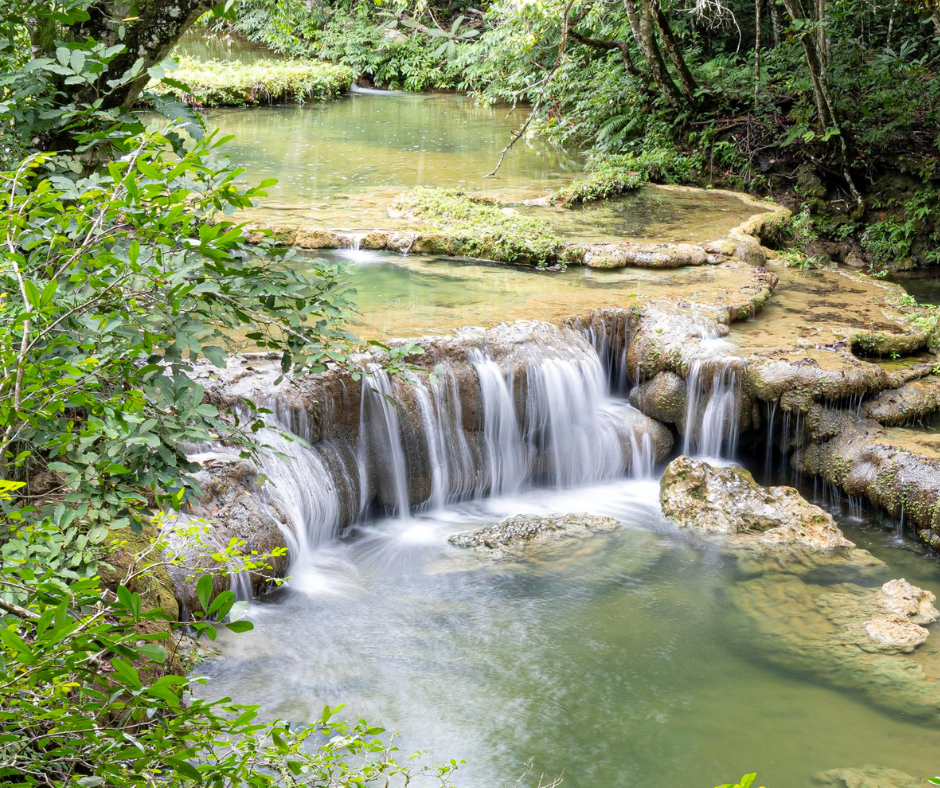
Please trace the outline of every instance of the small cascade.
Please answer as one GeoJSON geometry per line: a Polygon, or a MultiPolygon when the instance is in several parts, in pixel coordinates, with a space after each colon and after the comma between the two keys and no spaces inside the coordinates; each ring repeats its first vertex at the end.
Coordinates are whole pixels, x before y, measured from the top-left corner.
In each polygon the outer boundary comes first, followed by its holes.
{"type": "Polygon", "coordinates": [[[347,234],[338,235],[340,242],[340,248],[357,251],[361,250],[361,242],[366,237],[366,233],[351,233],[347,234]]]}
{"type": "Polygon", "coordinates": [[[626,396],[632,384],[627,361],[630,331],[628,312],[615,314],[604,320],[591,321],[581,329],[581,333],[594,349],[602,366],[605,370],[610,393],[619,396],[626,396]]]}
{"type": "Polygon", "coordinates": [[[767,403],[767,420],[765,456],[764,473],[767,480],[772,479],[773,467],[774,430],[778,405],[778,400],[767,403]]]}
{"type": "Polygon", "coordinates": [[[290,431],[302,438],[303,425],[291,427],[272,419],[269,426],[262,429],[256,435],[260,446],[259,465],[267,479],[265,490],[273,499],[277,509],[288,518],[292,531],[292,552],[306,555],[335,537],[340,526],[340,503],[334,479],[318,448],[305,445],[304,440],[288,437],[285,433],[290,431]]]}
{"type": "Polygon", "coordinates": [[[655,449],[649,434],[644,434],[638,439],[636,433],[631,431],[630,436],[630,441],[632,457],[630,469],[631,477],[640,480],[649,480],[655,478],[655,449]]]}
{"type": "Polygon", "coordinates": [[[586,354],[573,358],[551,358],[526,367],[526,417],[524,430],[530,456],[542,457],[542,471],[553,487],[568,487],[611,477],[623,470],[625,464],[617,425],[618,419],[617,409],[607,402],[607,384],[603,369],[596,354],[586,354]]]}
{"type": "Polygon", "coordinates": [[[473,349],[467,354],[476,371],[479,379],[482,409],[484,462],[488,488],[491,494],[498,495],[517,491],[528,474],[528,470],[513,399],[511,393],[511,383],[505,379],[498,363],[484,350],[473,349]]]}
{"type": "Polygon", "coordinates": [[[683,453],[694,456],[733,458],[737,450],[741,394],[736,366],[737,358],[697,359],[691,363],[688,374],[685,428],[683,453]]]}
{"type": "Polygon", "coordinates": [[[402,442],[399,418],[391,382],[387,374],[379,370],[363,374],[360,420],[359,465],[364,487],[367,470],[372,469],[376,477],[375,482],[378,489],[380,502],[400,517],[407,518],[411,509],[408,485],[408,467],[402,442]]]}

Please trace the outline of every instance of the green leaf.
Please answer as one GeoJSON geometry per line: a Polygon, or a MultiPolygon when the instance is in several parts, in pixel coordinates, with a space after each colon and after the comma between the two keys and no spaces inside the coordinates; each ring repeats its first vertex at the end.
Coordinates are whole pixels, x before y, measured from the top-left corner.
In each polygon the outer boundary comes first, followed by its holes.
{"type": "Polygon", "coordinates": [[[226,624],[227,629],[235,633],[241,633],[249,631],[253,629],[253,624],[249,621],[241,620],[226,624]]]}
{"type": "Polygon", "coordinates": [[[200,577],[197,583],[196,590],[197,598],[204,611],[208,611],[212,595],[213,587],[213,577],[207,574],[200,577]]]}
{"type": "Polygon", "coordinates": [[[165,648],[156,644],[143,644],[136,649],[144,656],[154,662],[160,664],[164,664],[168,656],[167,652],[165,648]]]}

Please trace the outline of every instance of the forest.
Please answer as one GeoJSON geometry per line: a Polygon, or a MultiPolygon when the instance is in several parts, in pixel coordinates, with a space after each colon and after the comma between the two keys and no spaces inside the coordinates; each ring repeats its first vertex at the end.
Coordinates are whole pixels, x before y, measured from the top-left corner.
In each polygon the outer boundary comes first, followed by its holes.
{"type": "Polygon", "coordinates": [[[940,5],[905,0],[225,0],[12,0],[0,8],[0,786],[539,786],[591,784],[883,788],[939,783],[940,663],[930,640],[940,533],[940,301],[940,5]]]}

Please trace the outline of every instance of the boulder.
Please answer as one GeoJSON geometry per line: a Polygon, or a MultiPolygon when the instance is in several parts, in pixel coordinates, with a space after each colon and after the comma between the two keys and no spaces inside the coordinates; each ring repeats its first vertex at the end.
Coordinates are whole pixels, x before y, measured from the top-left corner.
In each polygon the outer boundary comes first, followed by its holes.
{"type": "Polygon", "coordinates": [[[768,547],[786,546],[822,550],[855,547],[844,536],[828,513],[804,500],[795,489],[787,487],[762,488],[746,470],[734,467],[715,467],[705,462],[683,456],[676,459],[666,468],[661,481],[660,500],[664,513],[682,527],[699,530],[709,534],[742,535],[759,546],[768,547]]]}
{"type": "Polygon", "coordinates": [[[630,394],[630,403],[646,415],[661,422],[683,425],[685,417],[687,386],[685,381],[678,375],[672,372],[664,371],[635,387],[630,394]]]}
{"type": "Polygon", "coordinates": [[[574,514],[541,516],[523,514],[508,518],[497,524],[488,526],[474,531],[455,534],[449,538],[450,543],[459,547],[470,548],[497,557],[534,543],[544,542],[566,536],[581,536],[594,532],[610,531],[620,527],[620,522],[613,518],[580,513],[574,514]]]}

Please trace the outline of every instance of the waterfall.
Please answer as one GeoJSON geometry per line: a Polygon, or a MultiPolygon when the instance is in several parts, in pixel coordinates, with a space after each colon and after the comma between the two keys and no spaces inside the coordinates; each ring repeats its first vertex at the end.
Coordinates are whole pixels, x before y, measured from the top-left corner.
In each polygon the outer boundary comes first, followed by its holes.
{"type": "Polygon", "coordinates": [[[655,450],[650,435],[646,432],[639,441],[635,432],[632,430],[629,437],[632,451],[631,476],[636,479],[653,479],[655,468],[655,450]]]}
{"type": "Polygon", "coordinates": [[[278,508],[289,520],[293,537],[292,552],[306,554],[335,537],[340,524],[340,504],[336,483],[318,448],[306,445],[301,433],[306,425],[302,423],[291,426],[276,418],[268,417],[268,425],[258,431],[257,440],[261,447],[259,454],[260,469],[267,478],[264,490],[275,499],[278,508]],[[290,430],[299,437],[292,439],[284,434],[290,430]]]}
{"type": "Polygon", "coordinates": [[[732,458],[736,452],[738,440],[740,403],[740,388],[734,358],[714,358],[706,360],[697,359],[690,364],[687,382],[687,397],[683,454],[690,455],[732,458]],[[709,365],[715,367],[709,376],[709,365]]]}
{"type": "Polygon", "coordinates": [[[554,487],[568,487],[611,477],[623,470],[624,462],[618,426],[618,412],[607,400],[607,382],[599,360],[594,353],[574,358],[549,358],[526,367],[526,407],[525,436],[530,456],[542,456],[544,474],[554,487]]]}
{"type": "Polygon", "coordinates": [[[483,424],[483,445],[485,469],[490,492],[495,495],[518,491],[528,472],[527,465],[511,390],[497,362],[484,350],[473,349],[467,354],[479,377],[483,424]]]}
{"type": "MultiPolygon", "coordinates": [[[[634,479],[652,479],[657,452],[648,419],[624,401],[611,396],[608,372],[594,348],[577,332],[536,324],[533,333],[499,333],[492,342],[472,340],[434,365],[433,371],[417,370],[407,378],[393,377],[373,366],[362,371],[361,382],[353,390],[342,375],[312,379],[262,403],[269,412],[259,436],[258,466],[264,478],[263,493],[273,515],[284,525],[293,561],[304,558],[337,535],[340,530],[374,508],[404,520],[417,508],[438,509],[449,503],[481,495],[513,495],[530,484],[566,488],[617,478],[629,467],[634,479]]],[[[234,587],[245,594],[244,579],[233,578],[234,587]]]]}
{"type": "Polygon", "coordinates": [[[764,471],[766,479],[765,483],[771,483],[772,472],[773,468],[773,454],[774,432],[775,421],[778,404],[778,400],[774,400],[767,405],[768,415],[766,438],[765,463],[764,471]]]}
{"type": "Polygon", "coordinates": [[[405,452],[402,443],[399,417],[390,379],[386,373],[381,371],[372,371],[363,375],[360,420],[359,466],[362,471],[372,467],[376,472],[376,482],[380,490],[380,501],[403,518],[407,518],[410,511],[410,500],[408,486],[408,469],[405,452]]]}

